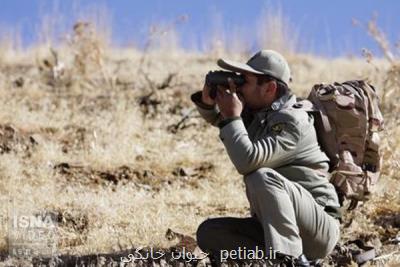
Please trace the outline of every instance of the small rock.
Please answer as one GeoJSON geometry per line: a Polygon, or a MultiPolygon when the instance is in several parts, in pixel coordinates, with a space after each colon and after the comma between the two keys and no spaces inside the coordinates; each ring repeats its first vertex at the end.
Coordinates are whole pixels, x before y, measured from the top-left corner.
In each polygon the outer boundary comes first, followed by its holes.
{"type": "Polygon", "coordinates": [[[23,77],[20,77],[16,79],[13,83],[14,86],[19,87],[23,87],[25,82],[25,81],[23,77]]]}

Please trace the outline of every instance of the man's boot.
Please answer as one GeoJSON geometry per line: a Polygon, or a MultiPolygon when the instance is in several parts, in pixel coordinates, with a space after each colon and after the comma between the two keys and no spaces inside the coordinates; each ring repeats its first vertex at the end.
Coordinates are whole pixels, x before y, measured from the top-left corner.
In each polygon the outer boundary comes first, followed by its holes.
{"type": "Polygon", "coordinates": [[[304,254],[301,255],[297,258],[295,258],[291,256],[280,254],[278,257],[279,260],[280,258],[281,265],[278,266],[293,267],[309,267],[311,266],[309,262],[304,254]]]}
{"type": "Polygon", "coordinates": [[[302,267],[310,267],[310,263],[309,262],[304,254],[300,255],[296,260],[295,258],[295,266],[302,267]]]}

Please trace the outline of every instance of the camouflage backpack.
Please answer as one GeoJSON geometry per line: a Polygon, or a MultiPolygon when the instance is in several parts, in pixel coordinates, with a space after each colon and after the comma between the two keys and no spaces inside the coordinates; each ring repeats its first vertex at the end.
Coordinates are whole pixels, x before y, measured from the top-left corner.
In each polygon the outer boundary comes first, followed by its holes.
{"type": "Polygon", "coordinates": [[[378,132],[383,130],[383,118],[378,105],[378,97],[373,86],[363,81],[348,81],[343,83],[325,84],[318,84],[313,87],[308,98],[314,105],[313,112],[316,113],[315,120],[315,125],[320,145],[330,159],[330,182],[333,183],[338,193],[341,203],[345,198],[351,200],[349,210],[354,209],[357,205],[357,201],[366,201],[371,193],[371,187],[377,183],[379,177],[382,158],[379,149],[380,138],[378,132]]]}

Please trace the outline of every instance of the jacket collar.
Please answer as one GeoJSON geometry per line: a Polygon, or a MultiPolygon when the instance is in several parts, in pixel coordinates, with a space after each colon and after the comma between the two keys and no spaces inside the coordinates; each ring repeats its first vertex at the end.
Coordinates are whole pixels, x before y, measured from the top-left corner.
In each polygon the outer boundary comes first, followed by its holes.
{"type": "Polygon", "coordinates": [[[294,94],[288,93],[287,93],[273,102],[269,107],[260,110],[254,115],[260,118],[264,118],[266,114],[272,111],[277,111],[291,106],[296,103],[296,97],[294,94]]]}
{"type": "Polygon", "coordinates": [[[278,99],[274,101],[269,109],[275,111],[279,110],[283,108],[287,108],[287,107],[291,106],[296,103],[296,98],[294,94],[291,94],[287,93],[278,99]]]}
{"type": "Polygon", "coordinates": [[[264,122],[265,119],[268,113],[289,107],[293,106],[296,102],[296,98],[295,94],[287,93],[272,103],[271,106],[267,107],[256,112],[252,112],[252,111],[246,108],[243,111],[241,115],[246,126],[246,127],[252,122],[254,118],[256,118],[260,121],[264,122]]]}

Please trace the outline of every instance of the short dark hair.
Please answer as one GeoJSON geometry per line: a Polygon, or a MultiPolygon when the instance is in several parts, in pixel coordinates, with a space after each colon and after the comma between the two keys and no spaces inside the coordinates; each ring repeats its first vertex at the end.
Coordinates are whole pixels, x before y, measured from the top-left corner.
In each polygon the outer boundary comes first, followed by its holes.
{"type": "Polygon", "coordinates": [[[277,85],[277,98],[279,98],[289,92],[290,92],[290,90],[286,83],[283,82],[271,76],[267,75],[257,75],[257,85],[261,85],[263,84],[271,81],[275,81],[277,85]]]}

